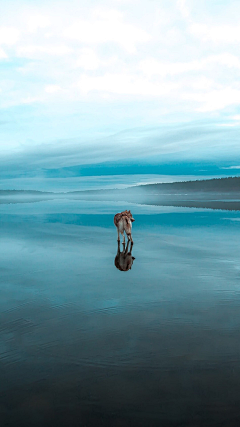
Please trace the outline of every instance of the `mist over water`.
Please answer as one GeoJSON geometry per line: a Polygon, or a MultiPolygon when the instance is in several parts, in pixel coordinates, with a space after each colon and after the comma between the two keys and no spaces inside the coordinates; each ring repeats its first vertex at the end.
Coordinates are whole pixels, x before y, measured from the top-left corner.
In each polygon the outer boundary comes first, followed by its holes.
{"type": "Polygon", "coordinates": [[[0,325],[0,413],[1,425],[20,426],[133,426],[221,425],[238,426],[240,385],[239,357],[240,289],[239,275],[240,269],[240,212],[233,212],[137,205],[133,203],[74,200],[64,199],[34,203],[2,204],[0,208],[1,219],[0,268],[1,276],[0,325]],[[116,229],[113,224],[113,214],[127,208],[134,214],[132,255],[135,259],[129,271],[121,271],[114,265],[118,249],[116,229]]]}
{"type": "MultiPolygon", "coordinates": [[[[1,190],[30,190],[58,192],[64,192],[99,189],[125,188],[130,186],[148,184],[153,183],[170,182],[185,181],[199,179],[199,176],[191,174],[192,175],[170,175],[148,174],[134,174],[130,175],[118,175],[84,176],[64,178],[43,178],[45,177],[22,178],[0,179],[1,190]]],[[[211,177],[211,175],[207,175],[201,176],[201,179],[207,179],[211,177]]]]}

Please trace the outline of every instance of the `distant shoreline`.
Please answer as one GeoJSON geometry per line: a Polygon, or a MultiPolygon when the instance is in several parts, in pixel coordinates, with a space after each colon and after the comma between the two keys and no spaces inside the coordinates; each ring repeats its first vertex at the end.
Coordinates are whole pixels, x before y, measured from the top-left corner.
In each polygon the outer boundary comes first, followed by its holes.
{"type": "Polygon", "coordinates": [[[163,206],[187,207],[213,209],[232,210],[240,210],[240,177],[229,177],[227,178],[216,178],[205,180],[187,181],[168,183],[147,184],[129,187],[124,189],[110,189],[88,190],[83,190],[59,193],[29,190],[0,190],[0,204],[9,203],[22,203],[46,200],[67,198],[74,199],[113,201],[122,201],[143,204],[163,206]]]}

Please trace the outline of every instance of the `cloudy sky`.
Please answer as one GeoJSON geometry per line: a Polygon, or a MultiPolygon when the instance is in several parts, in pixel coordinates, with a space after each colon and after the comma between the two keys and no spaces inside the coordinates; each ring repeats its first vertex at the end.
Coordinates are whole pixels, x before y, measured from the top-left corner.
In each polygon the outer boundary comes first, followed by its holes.
{"type": "Polygon", "coordinates": [[[221,161],[221,169],[237,172],[240,161],[239,151],[240,107],[240,28],[239,24],[240,2],[232,0],[101,0],[77,1],[55,0],[10,0],[3,2],[0,18],[0,84],[1,176],[39,174],[43,171],[89,164],[124,161],[143,162],[150,164],[155,162],[202,161],[213,163],[217,160],[221,161]]]}

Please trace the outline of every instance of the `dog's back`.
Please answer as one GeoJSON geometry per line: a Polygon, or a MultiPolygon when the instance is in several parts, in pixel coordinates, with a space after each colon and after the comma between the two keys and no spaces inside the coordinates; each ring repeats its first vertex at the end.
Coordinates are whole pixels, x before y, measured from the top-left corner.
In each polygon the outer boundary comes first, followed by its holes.
{"type": "Polygon", "coordinates": [[[119,223],[123,216],[127,216],[128,211],[126,210],[120,213],[117,213],[114,217],[114,223],[117,228],[119,224],[119,223]]]}

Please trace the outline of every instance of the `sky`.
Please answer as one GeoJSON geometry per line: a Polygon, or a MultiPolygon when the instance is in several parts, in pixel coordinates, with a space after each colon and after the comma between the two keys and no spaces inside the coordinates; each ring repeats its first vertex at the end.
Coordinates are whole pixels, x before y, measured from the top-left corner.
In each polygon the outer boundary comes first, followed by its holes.
{"type": "MultiPolygon", "coordinates": [[[[96,175],[96,165],[100,164],[98,174],[105,175],[109,167],[115,170],[115,175],[126,166],[126,173],[151,173],[150,165],[185,164],[187,170],[192,163],[217,165],[219,173],[234,175],[240,172],[239,138],[240,132],[240,28],[239,23],[240,1],[227,0],[124,0],[54,1],[4,0],[2,4],[0,22],[0,179],[44,177],[91,175],[90,168],[96,175]],[[138,165],[148,165],[149,169],[144,172],[138,165]]],[[[176,167],[175,173],[185,173],[176,167]]],[[[161,168],[152,173],[162,174],[161,168]]],[[[199,175],[202,166],[194,171],[199,175]]]]}

